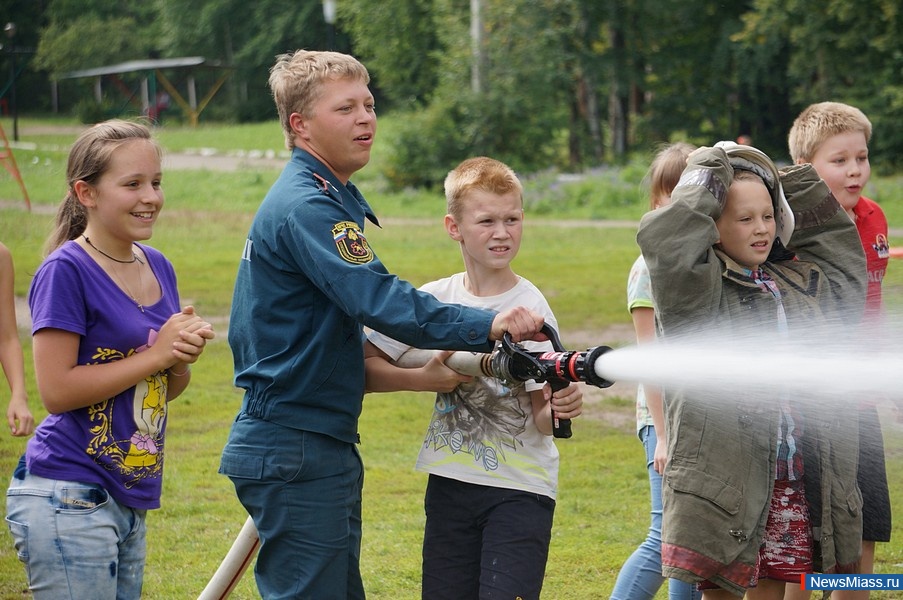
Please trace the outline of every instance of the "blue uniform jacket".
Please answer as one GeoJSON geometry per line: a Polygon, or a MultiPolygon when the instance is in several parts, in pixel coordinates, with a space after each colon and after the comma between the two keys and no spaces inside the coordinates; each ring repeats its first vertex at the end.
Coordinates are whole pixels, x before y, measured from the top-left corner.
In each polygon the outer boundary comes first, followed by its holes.
{"type": "Polygon", "coordinates": [[[246,391],[241,409],[249,415],[288,427],[325,434],[347,442],[357,442],[357,427],[364,391],[362,324],[416,347],[488,352],[493,347],[488,338],[495,312],[456,305],[443,304],[388,272],[367,243],[363,233],[365,218],[379,225],[371,209],[353,184],[344,185],[314,156],[298,148],[258,209],[244,247],[235,284],[228,338],[234,356],[235,384],[246,391]]]}

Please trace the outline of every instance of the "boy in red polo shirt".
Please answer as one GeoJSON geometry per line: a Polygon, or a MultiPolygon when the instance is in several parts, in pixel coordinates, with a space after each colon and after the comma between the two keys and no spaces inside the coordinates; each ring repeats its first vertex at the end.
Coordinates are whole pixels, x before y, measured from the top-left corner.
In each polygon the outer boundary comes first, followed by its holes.
{"type": "MultiPolygon", "coordinates": [[[[890,254],[887,219],[879,205],[861,194],[870,177],[869,151],[868,146],[872,131],[871,123],[859,109],[839,102],[823,102],[809,105],[796,119],[789,134],[788,143],[791,157],[796,164],[811,163],[856,225],[867,261],[868,282],[864,324],[871,329],[879,326],[882,315],[881,287],[890,254]]],[[[875,542],[889,542],[891,530],[891,509],[886,474],[883,439],[874,398],[861,401],[860,426],[860,451],[858,480],[863,497],[863,535],[861,573],[873,573],[875,542]]],[[[869,592],[842,590],[832,593],[835,600],[868,599],[869,592]]]]}

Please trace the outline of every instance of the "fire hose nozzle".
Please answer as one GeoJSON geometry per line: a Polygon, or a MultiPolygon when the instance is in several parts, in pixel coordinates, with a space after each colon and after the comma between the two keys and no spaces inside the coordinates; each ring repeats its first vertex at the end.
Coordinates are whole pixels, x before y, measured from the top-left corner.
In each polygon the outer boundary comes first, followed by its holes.
{"type": "Polygon", "coordinates": [[[581,351],[528,352],[521,345],[508,341],[503,341],[502,345],[491,354],[491,370],[501,379],[509,381],[523,381],[530,380],[545,381],[582,382],[602,389],[610,386],[614,383],[598,375],[594,364],[604,354],[612,349],[607,346],[599,346],[581,351]]]}
{"type": "MultiPolygon", "coordinates": [[[[600,388],[609,387],[614,383],[599,375],[597,361],[612,348],[606,346],[598,346],[582,351],[568,351],[563,348],[555,330],[545,324],[542,329],[552,344],[554,352],[529,352],[506,333],[497,348],[490,354],[481,354],[469,352],[455,352],[446,361],[446,365],[459,373],[475,376],[494,377],[509,384],[530,381],[549,382],[553,392],[565,388],[572,382],[581,382],[600,388]]],[[[397,359],[396,364],[402,367],[422,367],[433,355],[433,351],[410,349],[397,359]]],[[[553,409],[553,436],[560,438],[571,438],[570,420],[558,418],[553,409]]]]}
{"type": "MultiPolygon", "coordinates": [[[[595,368],[595,363],[602,355],[611,350],[609,346],[598,346],[583,352],[564,350],[556,332],[546,325],[542,330],[550,340],[555,351],[551,352],[528,352],[506,333],[497,349],[493,351],[490,360],[490,368],[500,380],[512,382],[532,380],[548,382],[554,392],[568,386],[570,382],[583,382],[600,388],[609,387],[613,383],[598,375],[595,368]]],[[[570,419],[559,419],[553,408],[552,412],[553,426],[553,436],[557,438],[570,438],[572,434],[570,419]]]]}

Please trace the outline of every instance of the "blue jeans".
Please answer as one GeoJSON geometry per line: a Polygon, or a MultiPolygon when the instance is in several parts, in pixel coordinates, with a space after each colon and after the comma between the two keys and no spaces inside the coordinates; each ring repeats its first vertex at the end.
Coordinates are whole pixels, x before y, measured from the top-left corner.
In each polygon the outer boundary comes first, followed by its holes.
{"type": "Polygon", "coordinates": [[[426,522],[423,546],[422,596],[423,600],[506,599],[539,600],[548,556],[555,504],[552,498],[525,491],[471,484],[430,474],[425,499],[426,522]]]}
{"type": "Polygon", "coordinates": [[[257,527],[261,544],[255,567],[256,582],[261,596],[266,599],[363,600],[365,596],[360,570],[361,530],[361,503],[363,480],[363,465],[356,446],[321,434],[294,429],[250,417],[242,413],[235,421],[222,457],[220,472],[228,476],[234,484],[238,497],[257,527]]]}
{"type": "Polygon", "coordinates": [[[18,557],[25,565],[29,588],[35,600],[85,599],[110,600],[139,600],[141,593],[146,553],[146,511],[132,509],[117,503],[100,485],[48,479],[24,472],[24,478],[14,477],[7,492],[7,523],[12,534],[18,557]]]}
{"type": "MultiPolygon", "coordinates": [[[[653,462],[656,445],[656,434],[653,426],[646,426],[640,432],[640,438],[645,448],[647,469],[649,475],[651,504],[651,521],[647,536],[622,566],[609,600],[652,600],[665,580],[661,572],[662,476],[654,470],[653,462]]],[[[674,579],[669,579],[669,600],[700,600],[701,592],[697,591],[695,585],[674,579]]]]}

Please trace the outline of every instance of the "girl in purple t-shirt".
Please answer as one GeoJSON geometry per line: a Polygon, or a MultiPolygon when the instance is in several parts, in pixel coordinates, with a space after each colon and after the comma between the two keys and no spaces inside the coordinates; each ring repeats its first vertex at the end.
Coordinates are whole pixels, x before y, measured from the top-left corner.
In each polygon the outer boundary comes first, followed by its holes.
{"type": "Polygon", "coordinates": [[[38,390],[49,416],[38,426],[7,492],[7,518],[19,557],[24,562],[33,598],[140,598],[145,558],[145,510],[160,507],[167,403],[184,391],[190,380],[190,364],[196,361],[214,332],[190,307],[180,308],[175,274],[169,261],[159,251],[136,242],[149,239],[164,201],[161,185],[161,150],[144,125],[114,119],[85,130],[72,147],[67,168],[68,192],[58,211],[56,229],[47,244],[48,255],[35,274],[28,296],[32,316],[33,350],[38,390]]]}

